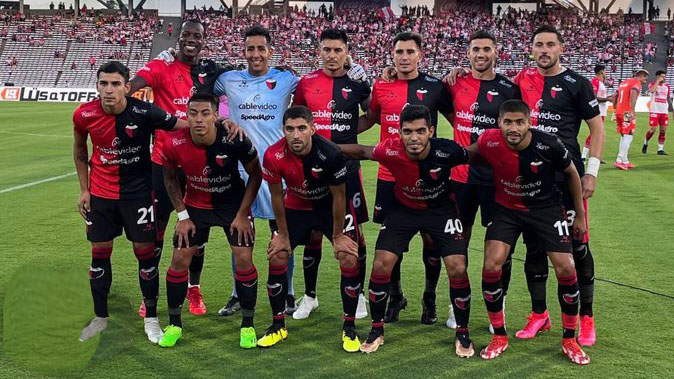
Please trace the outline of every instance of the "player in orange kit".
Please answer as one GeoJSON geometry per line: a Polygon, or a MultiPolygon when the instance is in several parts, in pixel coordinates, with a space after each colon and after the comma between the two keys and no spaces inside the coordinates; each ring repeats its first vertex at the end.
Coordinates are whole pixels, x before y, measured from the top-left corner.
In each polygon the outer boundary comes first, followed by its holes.
{"type": "Polygon", "coordinates": [[[617,131],[621,136],[618,155],[614,163],[614,167],[622,170],[626,170],[636,167],[628,161],[628,152],[636,127],[636,117],[635,108],[638,96],[644,83],[646,83],[649,73],[643,69],[638,69],[633,78],[627,79],[620,83],[618,91],[618,98],[616,108],[616,119],[617,131]]]}

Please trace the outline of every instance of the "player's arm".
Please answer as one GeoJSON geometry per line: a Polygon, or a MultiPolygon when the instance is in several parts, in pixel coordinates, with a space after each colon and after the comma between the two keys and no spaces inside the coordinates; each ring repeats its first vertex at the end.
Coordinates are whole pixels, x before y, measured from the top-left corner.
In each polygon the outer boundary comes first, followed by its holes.
{"type": "Polygon", "coordinates": [[[76,130],[74,132],[73,153],[74,161],[79,182],[80,190],[80,195],[78,201],[78,208],[80,213],[85,220],[89,220],[87,214],[91,209],[90,204],[89,179],[88,152],[87,141],[87,135],[80,131],[76,130]]]}
{"type": "Polygon", "coordinates": [[[369,108],[365,114],[360,116],[358,120],[358,124],[357,133],[360,134],[370,129],[371,127],[379,122],[382,113],[374,111],[372,108],[369,108]]]}
{"type": "Polygon", "coordinates": [[[590,155],[586,172],[583,176],[582,181],[582,193],[584,198],[590,198],[594,193],[596,186],[596,178],[597,178],[603,152],[605,136],[605,132],[603,122],[600,116],[596,116],[591,119],[585,120],[590,130],[591,139],[590,144],[590,155]]]}
{"type": "Polygon", "coordinates": [[[291,249],[283,199],[283,190],[281,182],[277,183],[268,183],[270,191],[273,211],[278,229],[278,234],[272,238],[268,248],[268,259],[270,259],[279,253],[281,257],[287,256],[291,253],[291,249]]]}
{"type": "Polygon", "coordinates": [[[479,151],[478,142],[476,142],[466,147],[465,148],[465,149],[468,155],[468,158],[469,164],[480,164],[484,165],[488,163],[480,156],[479,151]]]}
{"type": "Polygon", "coordinates": [[[637,100],[639,96],[639,90],[633,87],[630,91],[630,110],[632,114],[632,117],[635,117],[635,113],[637,100]]]}
{"type": "Polygon", "coordinates": [[[175,232],[178,238],[178,250],[182,247],[184,241],[187,248],[189,248],[189,237],[194,235],[196,231],[195,224],[191,221],[182,198],[182,192],[175,168],[166,164],[163,167],[163,177],[166,190],[169,198],[177,213],[178,219],[176,226],[175,232]]]}
{"type": "Polygon", "coordinates": [[[355,144],[337,144],[341,154],[345,157],[350,159],[359,160],[372,160],[374,147],[365,145],[355,144]]]}
{"type": "Polygon", "coordinates": [[[130,86],[130,90],[127,93],[129,96],[141,89],[148,86],[147,81],[142,77],[138,75],[135,75],[129,82],[130,86]]]}
{"type": "Polygon", "coordinates": [[[346,210],[346,195],[345,184],[344,183],[335,186],[331,185],[330,189],[332,197],[332,205],[333,227],[332,242],[333,244],[335,257],[339,259],[342,254],[352,255],[357,258],[358,256],[358,247],[355,241],[343,233],[343,229],[346,210]]]}
{"type": "Polygon", "coordinates": [[[659,84],[657,81],[655,81],[651,83],[651,85],[647,88],[648,93],[655,93],[659,84]]]}
{"type": "MultiPolygon", "coordinates": [[[[371,96],[371,95],[359,103],[362,110],[366,115],[368,111],[369,110],[372,97],[371,96]]],[[[360,133],[360,132],[361,131],[357,132],[360,133]]],[[[359,120],[360,122],[360,119],[359,120]]]]}
{"type": "Polygon", "coordinates": [[[566,182],[573,200],[576,214],[572,228],[574,239],[581,240],[586,232],[584,207],[583,202],[583,190],[581,184],[581,180],[574,164],[570,162],[564,171],[566,178],[566,182]]]}
{"type": "Polygon", "coordinates": [[[243,198],[240,206],[235,218],[231,224],[229,233],[233,234],[236,230],[239,244],[241,244],[242,236],[246,246],[252,245],[254,241],[254,230],[252,220],[249,219],[251,207],[255,199],[262,181],[262,174],[259,159],[256,157],[249,162],[244,164],[244,168],[249,177],[245,189],[243,198]]]}

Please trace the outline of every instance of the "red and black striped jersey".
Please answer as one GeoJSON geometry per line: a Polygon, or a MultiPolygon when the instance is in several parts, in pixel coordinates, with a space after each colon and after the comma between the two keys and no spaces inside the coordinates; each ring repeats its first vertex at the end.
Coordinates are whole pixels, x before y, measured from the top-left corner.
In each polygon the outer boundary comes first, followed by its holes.
{"type": "Polygon", "coordinates": [[[241,141],[236,138],[232,141],[227,141],[227,134],[223,129],[218,127],[215,142],[209,146],[200,146],[195,144],[191,137],[190,128],[185,128],[175,132],[168,133],[162,153],[164,165],[173,168],[181,167],[186,177],[186,188],[184,198],[184,203],[192,207],[201,209],[238,208],[243,198],[245,190],[245,185],[238,168],[238,163],[247,164],[257,158],[257,151],[248,138],[241,141]]]}
{"type": "MultiPolygon", "coordinates": [[[[195,65],[191,65],[176,59],[172,62],[168,62],[158,59],[149,62],[135,74],[143,78],[152,90],[155,104],[164,109],[178,118],[186,119],[188,99],[196,93],[212,93],[215,82],[220,74],[229,69],[220,67],[210,60],[201,60],[195,65]]],[[[156,133],[152,156],[152,161],[158,164],[162,164],[161,154],[165,137],[165,133],[160,131],[156,133]]]]}
{"type": "Polygon", "coordinates": [[[312,148],[307,156],[300,157],[291,152],[285,138],[283,138],[269,147],[264,154],[263,163],[263,177],[269,184],[277,184],[285,181],[286,188],[284,202],[285,208],[299,210],[330,210],[332,206],[332,198],[329,186],[336,186],[345,183],[347,171],[345,161],[336,145],[315,133],[312,137],[312,148]]]}
{"type": "Polygon", "coordinates": [[[429,155],[422,161],[414,161],[408,157],[402,141],[398,138],[385,140],[376,145],[373,152],[373,160],[377,161],[389,170],[395,182],[394,187],[394,194],[396,198],[403,206],[413,209],[423,209],[448,206],[452,204],[449,178],[453,167],[461,164],[465,164],[468,160],[468,153],[464,148],[454,141],[440,138],[429,138],[430,148],[429,155]]]}
{"type": "MultiPolygon", "coordinates": [[[[478,138],[485,130],[498,128],[499,109],[502,103],[507,100],[521,98],[519,88],[504,76],[498,73],[493,80],[479,80],[470,75],[462,77],[457,77],[455,84],[449,88],[454,106],[454,118],[453,122],[454,134],[454,140],[464,147],[476,142],[478,138]]],[[[452,180],[463,183],[489,185],[493,184],[491,169],[488,165],[459,165],[452,170],[452,180]]]]}
{"type": "Polygon", "coordinates": [[[152,190],[151,178],[150,141],[155,129],[170,130],[175,126],[177,119],[159,107],[127,96],[127,105],[123,112],[117,115],[105,113],[98,99],[80,105],[73,114],[74,131],[83,137],[90,136],[93,147],[90,163],[90,194],[107,199],[126,199],[144,196],[152,190]]]}
{"type": "Polygon", "coordinates": [[[572,70],[567,68],[555,76],[542,76],[536,67],[524,68],[515,78],[514,82],[519,86],[523,99],[531,109],[531,119],[533,127],[558,136],[569,151],[580,175],[584,174],[584,166],[582,162],[578,140],[578,136],[582,120],[588,120],[600,114],[597,100],[590,81],[586,78],[572,70]]]}
{"type": "MultiPolygon", "coordinates": [[[[409,80],[396,80],[391,82],[381,81],[376,81],[373,87],[370,108],[373,112],[380,112],[380,141],[382,142],[388,139],[399,139],[400,113],[405,106],[410,104],[427,106],[431,113],[431,122],[436,127],[438,123],[438,112],[447,115],[451,113],[452,109],[451,96],[440,79],[420,72],[417,78],[409,80]]],[[[378,178],[393,182],[394,178],[388,169],[380,165],[378,174],[378,178]]]]}
{"type": "Polygon", "coordinates": [[[513,150],[508,146],[501,130],[492,129],[484,132],[478,139],[478,147],[480,156],[493,168],[493,178],[495,186],[495,201],[506,208],[523,211],[534,208],[549,206],[555,204],[561,204],[561,193],[556,184],[556,174],[567,168],[572,162],[569,152],[560,139],[556,136],[531,128],[532,139],[528,147],[520,151],[513,150]]]}

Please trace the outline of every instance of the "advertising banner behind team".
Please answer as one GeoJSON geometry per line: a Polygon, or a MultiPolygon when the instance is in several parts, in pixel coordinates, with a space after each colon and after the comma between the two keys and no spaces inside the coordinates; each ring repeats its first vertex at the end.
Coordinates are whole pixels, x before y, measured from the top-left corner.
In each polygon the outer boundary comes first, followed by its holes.
{"type": "Polygon", "coordinates": [[[0,87],[0,101],[27,101],[50,102],[85,102],[90,101],[98,97],[96,89],[86,88],[47,88],[25,87],[0,87]]]}

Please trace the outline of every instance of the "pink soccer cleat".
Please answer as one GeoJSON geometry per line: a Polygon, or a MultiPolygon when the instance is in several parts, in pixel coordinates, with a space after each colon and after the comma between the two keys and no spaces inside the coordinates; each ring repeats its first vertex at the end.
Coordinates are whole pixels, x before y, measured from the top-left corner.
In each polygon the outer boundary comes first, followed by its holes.
{"type": "Polygon", "coordinates": [[[528,321],[524,328],[516,333],[516,337],[522,339],[531,339],[535,338],[536,334],[541,331],[548,331],[552,327],[547,309],[544,313],[540,314],[533,312],[527,317],[528,321]]]}
{"type": "Polygon", "coordinates": [[[508,335],[492,335],[492,339],[489,345],[483,349],[480,353],[481,358],[489,360],[493,359],[499,356],[507,349],[508,345],[508,335]]]}
{"type": "Polygon", "coordinates": [[[189,310],[191,314],[198,315],[204,315],[207,311],[205,304],[204,304],[202,295],[200,291],[200,287],[196,286],[188,288],[187,298],[189,302],[189,310]]]}
{"type": "Polygon", "coordinates": [[[562,349],[564,353],[570,360],[570,361],[579,365],[587,365],[590,363],[590,359],[588,355],[582,350],[574,338],[563,338],[562,343],[562,349]]]}
{"type": "Polygon", "coordinates": [[[580,327],[579,334],[577,339],[580,346],[593,346],[596,342],[596,334],[594,324],[594,316],[580,316],[580,327]]]}

